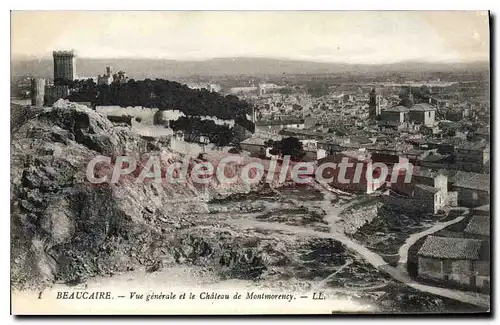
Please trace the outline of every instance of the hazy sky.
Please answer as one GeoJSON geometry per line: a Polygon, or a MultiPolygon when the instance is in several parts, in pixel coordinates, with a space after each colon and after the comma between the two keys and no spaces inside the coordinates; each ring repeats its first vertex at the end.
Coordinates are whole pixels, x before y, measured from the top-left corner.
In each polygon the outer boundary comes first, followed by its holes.
{"type": "Polygon", "coordinates": [[[355,63],[385,63],[407,60],[444,61],[464,61],[487,60],[489,55],[489,35],[487,12],[459,11],[452,12],[384,11],[343,12],[339,11],[277,12],[255,12],[227,11],[207,12],[195,11],[159,12],[50,11],[16,11],[11,14],[12,56],[47,56],[55,49],[75,49],[80,57],[149,57],[184,60],[203,59],[218,57],[267,57],[355,63]]]}

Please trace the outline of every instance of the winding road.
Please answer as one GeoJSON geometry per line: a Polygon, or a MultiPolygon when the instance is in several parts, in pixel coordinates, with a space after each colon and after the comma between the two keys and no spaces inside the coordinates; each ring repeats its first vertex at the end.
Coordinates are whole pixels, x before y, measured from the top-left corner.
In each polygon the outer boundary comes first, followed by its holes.
{"type": "MultiPolygon", "coordinates": [[[[394,279],[407,285],[417,290],[456,300],[473,305],[485,308],[490,308],[490,297],[489,295],[431,286],[419,283],[409,277],[405,268],[401,267],[401,265],[406,265],[409,248],[419,239],[460,221],[465,217],[466,211],[462,215],[450,221],[445,222],[441,222],[428,229],[410,236],[399,250],[400,261],[400,267],[394,267],[390,265],[378,254],[370,250],[361,244],[345,235],[342,228],[337,222],[340,218],[341,212],[354,204],[359,203],[357,199],[352,200],[341,207],[332,207],[331,200],[334,194],[322,187],[318,186],[325,197],[319,206],[326,212],[325,220],[330,224],[330,232],[322,232],[307,228],[276,223],[246,219],[233,219],[229,220],[230,223],[245,227],[256,228],[288,232],[303,236],[311,236],[323,238],[331,238],[342,243],[350,250],[356,253],[377,269],[388,274],[394,279]]],[[[286,198],[291,201],[295,201],[304,207],[308,202],[300,202],[286,198]]]]}
{"type": "Polygon", "coordinates": [[[430,228],[421,232],[413,234],[407,238],[404,244],[400,247],[398,251],[399,259],[399,265],[406,265],[408,258],[408,252],[410,247],[423,237],[434,233],[443,229],[451,225],[459,222],[463,220],[468,211],[468,208],[462,215],[452,220],[445,222],[440,222],[436,224],[430,228]]]}

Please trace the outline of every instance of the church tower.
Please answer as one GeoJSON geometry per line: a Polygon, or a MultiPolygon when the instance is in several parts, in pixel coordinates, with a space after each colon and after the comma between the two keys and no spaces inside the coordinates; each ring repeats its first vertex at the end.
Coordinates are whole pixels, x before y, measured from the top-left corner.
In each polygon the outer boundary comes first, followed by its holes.
{"type": "Polygon", "coordinates": [[[378,95],[377,94],[375,88],[373,88],[369,95],[369,117],[374,120],[377,116],[381,114],[380,100],[380,96],[378,95]]]}

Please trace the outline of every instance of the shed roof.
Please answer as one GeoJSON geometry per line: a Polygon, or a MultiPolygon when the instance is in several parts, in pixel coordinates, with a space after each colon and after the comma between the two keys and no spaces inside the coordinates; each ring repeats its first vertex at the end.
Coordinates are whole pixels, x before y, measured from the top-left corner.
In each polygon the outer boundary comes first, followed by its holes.
{"type": "Polygon", "coordinates": [[[441,170],[437,171],[429,168],[424,167],[420,167],[416,168],[414,166],[413,175],[414,177],[429,178],[435,178],[440,175],[446,175],[445,171],[441,170]]]}
{"type": "Polygon", "coordinates": [[[252,138],[245,139],[245,140],[241,142],[241,144],[254,145],[264,146],[266,141],[267,141],[266,139],[254,137],[250,137],[252,138]]]}
{"type": "Polygon", "coordinates": [[[254,124],[257,126],[269,126],[284,125],[303,124],[305,120],[301,119],[283,119],[281,120],[264,120],[258,121],[254,124]]]}
{"type": "Polygon", "coordinates": [[[467,233],[475,235],[479,235],[488,236],[490,235],[490,220],[489,216],[481,215],[474,215],[469,222],[464,231],[467,233]]]}
{"type": "Polygon", "coordinates": [[[398,106],[392,107],[382,110],[382,112],[408,112],[409,110],[410,109],[404,106],[400,105],[398,106]]]}
{"type": "Polygon", "coordinates": [[[457,150],[461,150],[480,151],[489,151],[489,143],[483,142],[464,142],[457,146],[457,150]]]}
{"type": "Polygon", "coordinates": [[[485,191],[489,193],[490,189],[490,174],[483,174],[468,172],[461,171],[457,171],[454,175],[450,171],[449,181],[454,185],[452,186],[463,188],[485,191]]]}
{"type": "Polygon", "coordinates": [[[413,111],[435,111],[436,109],[436,108],[427,103],[419,103],[413,105],[410,110],[413,111]]]}
{"type": "Polygon", "coordinates": [[[423,191],[427,192],[434,193],[434,194],[439,192],[440,190],[441,189],[430,186],[422,184],[418,184],[414,186],[417,188],[418,188],[423,191]]]}
{"type": "Polygon", "coordinates": [[[428,236],[417,254],[423,257],[430,257],[444,259],[479,260],[482,241],[475,239],[428,236]]]}

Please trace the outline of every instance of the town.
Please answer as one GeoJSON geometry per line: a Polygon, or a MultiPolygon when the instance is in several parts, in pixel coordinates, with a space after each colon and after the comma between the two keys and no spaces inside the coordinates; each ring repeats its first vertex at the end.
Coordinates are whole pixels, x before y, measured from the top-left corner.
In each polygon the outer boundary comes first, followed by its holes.
{"type": "MultiPolygon", "coordinates": [[[[261,161],[267,167],[272,159],[281,162],[284,156],[291,156],[294,162],[310,162],[317,168],[327,163],[352,162],[346,173],[350,178],[362,175],[360,182],[340,182],[337,172],[325,169],[322,175],[332,179],[328,184],[313,184],[305,187],[289,182],[282,188],[272,184],[260,188],[255,199],[238,200],[235,196],[213,197],[209,208],[212,215],[226,214],[259,215],[251,220],[262,229],[304,232],[324,238],[330,223],[332,237],[367,260],[369,265],[412,288],[474,306],[486,307],[490,288],[490,103],[488,70],[457,72],[452,71],[359,73],[354,75],[314,74],[243,76],[193,76],[172,80],[155,78],[133,79],[122,66],[116,73],[111,65],[102,67],[103,74],[77,78],[76,51],[53,51],[53,77],[19,76],[12,84],[12,114],[21,107],[40,108],[80,105],[103,115],[118,128],[123,128],[178,155],[199,161],[219,162],[229,155],[238,155],[249,161],[261,161]],[[392,167],[402,163],[410,163],[414,169],[403,171],[395,182],[391,172],[380,182],[368,182],[364,176],[377,174],[376,163],[392,167]]],[[[388,283],[384,276],[370,273],[369,277],[379,278],[365,284],[355,275],[360,287],[382,287],[388,283]]],[[[238,254],[237,263],[231,255],[221,257],[222,266],[253,261],[257,258],[238,254]]],[[[352,263],[352,257],[345,257],[345,267],[352,263]]],[[[351,275],[344,275],[348,282],[351,275]]]]}

